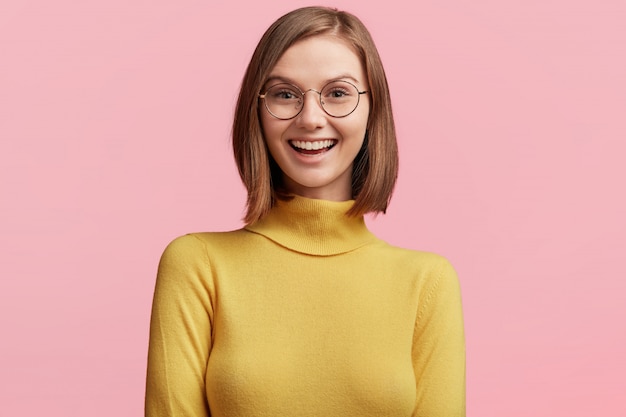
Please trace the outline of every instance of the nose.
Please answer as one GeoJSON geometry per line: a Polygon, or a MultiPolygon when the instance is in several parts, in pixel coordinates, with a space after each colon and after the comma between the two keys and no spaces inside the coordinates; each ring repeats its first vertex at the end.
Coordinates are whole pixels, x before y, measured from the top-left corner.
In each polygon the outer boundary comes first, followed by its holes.
{"type": "Polygon", "coordinates": [[[303,108],[296,118],[296,126],[309,130],[313,130],[322,127],[327,123],[326,114],[322,107],[321,108],[320,97],[321,93],[313,89],[309,89],[303,93],[303,108]],[[314,94],[306,94],[310,92],[314,94]]]}

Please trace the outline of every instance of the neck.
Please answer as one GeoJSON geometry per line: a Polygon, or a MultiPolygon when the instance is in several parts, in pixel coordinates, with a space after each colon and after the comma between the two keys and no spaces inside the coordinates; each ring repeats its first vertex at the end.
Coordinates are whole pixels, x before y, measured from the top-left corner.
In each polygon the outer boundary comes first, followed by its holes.
{"type": "Polygon", "coordinates": [[[333,255],[350,251],[376,240],[366,227],[362,216],[356,217],[347,216],[346,212],[351,208],[354,202],[352,200],[339,202],[307,198],[300,196],[295,196],[289,200],[277,200],[276,205],[265,218],[245,228],[249,231],[260,234],[277,243],[292,250],[313,255],[333,255]]]}

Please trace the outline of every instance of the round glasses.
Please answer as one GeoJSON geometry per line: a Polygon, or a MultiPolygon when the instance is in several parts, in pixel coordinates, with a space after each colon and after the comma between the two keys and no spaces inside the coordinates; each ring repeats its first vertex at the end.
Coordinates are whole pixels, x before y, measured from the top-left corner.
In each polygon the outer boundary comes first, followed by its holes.
{"type": "Polygon", "coordinates": [[[289,83],[282,83],[276,84],[268,88],[264,94],[259,94],[259,98],[263,99],[267,110],[273,117],[283,120],[288,120],[294,118],[302,111],[304,102],[304,95],[311,91],[318,94],[321,107],[329,116],[337,118],[345,117],[351,114],[358,106],[360,99],[360,95],[367,93],[367,91],[359,91],[355,85],[349,82],[341,80],[328,82],[320,91],[313,89],[309,89],[303,92],[300,88],[289,83]]]}

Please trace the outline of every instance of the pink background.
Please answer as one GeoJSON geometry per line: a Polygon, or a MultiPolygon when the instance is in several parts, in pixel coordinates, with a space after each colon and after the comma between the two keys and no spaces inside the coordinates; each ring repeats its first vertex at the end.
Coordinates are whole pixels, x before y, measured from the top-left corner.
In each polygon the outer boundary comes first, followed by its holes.
{"type": "MultiPolygon", "coordinates": [[[[468,415],[481,417],[624,416],[626,384],[626,209],[624,160],[626,153],[626,3],[618,0],[426,1],[410,6],[408,1],[365,2],[344,0],[331,4],[359,15],[373,33],[386,66],[394,104],[401,151],[400,180],[388,214],[368,221],[380,237],[402,246],[445,254],[458,269],[463,290],[467,339],[468,415]]],[[[136,416],[142,414],[149,313],[157,263],[164,246],[175,236],[192,231],[239,228],[245,196],[230,155],[230,122],[238,86],[249,57],[263,30],[280,15],[305,1],[231,2],[108,0],[2,1],[0,20],[0,416],[136,416]]]]}

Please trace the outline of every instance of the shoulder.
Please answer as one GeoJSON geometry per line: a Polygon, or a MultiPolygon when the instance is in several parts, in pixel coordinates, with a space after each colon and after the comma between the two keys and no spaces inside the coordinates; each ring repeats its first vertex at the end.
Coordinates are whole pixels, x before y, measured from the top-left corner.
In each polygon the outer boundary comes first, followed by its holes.
{"type": "Polygon", "coordinates": [[[190,233],[177,237],[167,244],[161,257],[161,264],[172,262],[178,263],[203,262],[208,262],[210,255],[225,251],[230,252],[235,249],[245,241],[250,238],[250,233],[243,229],[224,232],[204,232],[190,233]]]}
{"type": "Polygon", "coordinates": [[[411,260],[410,264],[413,272],[417,279],[419,290],[419,299],[418,322],[426,316],[436,314],[440,314],[444,311],[452,310],[461,312],[461,291],[460,282],[456,271],[451,262],[444,256],[434,253],[429,252],[406,250],[410,253],[406,256],[411,260]]]}
{"type": "Polygon", "coordinates": [[[185,291],[189,288],[210,286],[216,261],[223,257],[224,251],[220,252],[216,250],[225,246],[221,242],[235,239],[240,231],[230,232],[209,232],[185,234],[175,238],[167,244],[162,254],[158,265],[157,278],[157,289],[166,288],[169,294],[178,290],[185,291]]]}
{"type": "Polygon", "coordinates": [[[201,259],[207,257],[207,248],[215,244],[215,241],[220,239],[220,235],[231,234],[236,232],[203,232],[201,233],[190,233],[176,237],[166,245],[161,258],[161,263],[168,262],[181,262],[201,259]]]}
{"type": "Polygon", "coordinates": [[[210,246],[224,242],[240,240],[249,233],[244,229],[239,229],[237,230],[222,232],[198,232],[188,233],[177,237],[167,244],[164,253],[187,251],[210,246]]]}
{"type": "Polygon", "coordinates": [[[175,238],[166,246],[161,257],[161,264],[172,262],[178,262],[200,257],[206,252],[204,243],[198,238],[197,234],[187,234],[175,238]]]}
{"type": "Polygon", "coordinates": [[[431,273],[435,273],[447,275],[453,274],[456,275],[455,271],[450,261],[444,256],[432,252],[422,251],[394,246],[379,239],[379,243],[376,250],[380,251],[380,255],[401,263],[412,270],[419,271],[428,271],[431,273]]]}
{"type": "Polygon", "coordinates": [[[449,290],[458,291],[459,287],[459,280],[455,269],[449,259],[439,254],[430,252],[403,248],[391,245],[381,241],[382,243],[378,245],[376,258],[380,259],[385,263],[388,270],[393,271],[395,276],[403,276],[412,281],[417,285],[422,294],[438,290],[449,290]]]}

